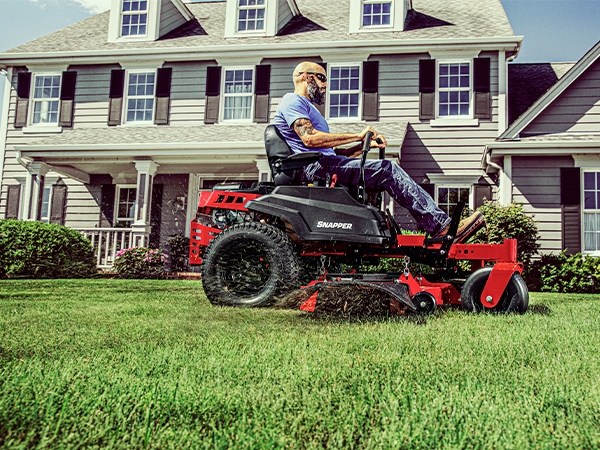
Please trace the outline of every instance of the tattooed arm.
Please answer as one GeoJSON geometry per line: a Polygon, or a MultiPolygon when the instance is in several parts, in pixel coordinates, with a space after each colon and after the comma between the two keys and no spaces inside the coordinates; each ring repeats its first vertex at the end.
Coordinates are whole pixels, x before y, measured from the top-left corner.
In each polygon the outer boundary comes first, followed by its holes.
{"type": "MultiPolygon", "coordinates": [[[[310,148],[321,148],[334,147],[354,142],[362,142],[367,132],[370,131],[374,133],[371,147],[380,146],[373,140],[377,137],[384,138],[378,135],[372,127],[368,127],[360,133],[356,134],[336,134],[328,133],[316,130],[310,120],[306,118],[302,118],[297,120],[291,125],[294,130],[302,140],[305,145],[310,148]]],[[[347,149],[335,149],[336,153],[344,156],[355,157],[360,153],[362,146],[358,145],[347,149]]]]}

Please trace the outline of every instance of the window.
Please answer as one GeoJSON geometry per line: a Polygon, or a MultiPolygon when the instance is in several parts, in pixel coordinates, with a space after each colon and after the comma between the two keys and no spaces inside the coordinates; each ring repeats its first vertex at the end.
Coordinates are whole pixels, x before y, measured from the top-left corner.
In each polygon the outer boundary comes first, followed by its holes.
{"type": "Polygon", "coordinates": [[[123,0],[121,36],[141,36],[146,35],[146,30],[148,10],[148,4],[147,0],[123,0]]]}
{"type": "Polygon", "coordinates": [[[130,227],[135,219],[135,211],[137,190],[136,186],[128,185],[130,186],[117,186],[117,190],[115,214],[116,214],[115,221],[115,227],[130,227]]]}
{"type": "Polygon", "coordinates": [[[343,66],[332,66],[330,70],[328,86],[329,98],[329,118],[359,118],[361,75],[360,72],[360,65],[345,65],[343,66]]]}
{"type": "Polygon", "coordinates": [[[471,117],[470,101],[471,97],[471,62],[460,62],[444,63],[440,62],[438,66],[438,117],[471,117]]]}
{"type": "Polygon", "coordinates": [[[265,0],[238,0],[238,32],[251,31],[263,31],[265,28],[265,0]]]}
{"type": "Polygon", "coordinates": [[[392,1],[379,1],[363,0],[362,27],[379,26],[389,26],[391,23],[391,11],[392,1]]]}
{"type": "Polygon", "coordinates": [[[60,96],[61,75],[41,74],[35,76],[33,91],[33,111],[31,120],[32,124],[58,124],[60,96]]]}
{"type": "Polygon", "coordinates": [[[584,249],[585,252],[591,252],[600,251],[600,172],[593,172],[584,172],[584,204],[583,219],[584,249]]]}
{"type": "Polygon", "coordinates": [[[458,202],[463,200],[468,208],[469,205],[470,195],[470,187],[451,187],[439,186],[437,189],[437,204],[447,215],[451,217],[458,202]]]}
{"type": "Polygon", "coordinates": [[[150,122],[153,120],[154,106],[155,84],[156,73],[154,72],[128,72],[127,85],[126,116],[126,122],[132,123],[135,122],[150,122]]]}
{"type": "Polygon", "coordinates": [[[252,116],[253,100],[253,96],[254,90],[253,86],[254,68],[237,68],[233,69],[226,69],[223,84],[223,121],[236,120],[251,120],[252,116]]]}
{"type": "Polygon", "coordinates": [[[41,210],[40,219],[41,222],[49,223],[50,219],[51,204],[52,188],[51,186],[46,186],[43,193],[41,210]]]}

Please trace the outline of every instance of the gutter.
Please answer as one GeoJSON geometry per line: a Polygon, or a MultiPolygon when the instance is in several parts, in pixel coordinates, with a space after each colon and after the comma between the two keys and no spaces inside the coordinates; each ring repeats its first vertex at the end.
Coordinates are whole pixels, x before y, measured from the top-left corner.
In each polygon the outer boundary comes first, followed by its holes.
{"type": "MultiPolygon", "coordinates": [[[[77,64],[102,62],[106,63],[145,59],[149,60],[154,59],[173,61],[198,60],[209,60],[234,54],[242,54],[246,57],[258,57],[263,58],[280,56],[291,57],[307,57],[306,42],[296,42],[274,43],[273,42],[242,45],[228,45],[181,47],[177,48],[163,47],[133,48],[135,47],[103,50],[55,52],[11,53],[0,53],[0,65],[25,65],[36,62],[77,64]]],[[[345,50],[361,50],[379,54],[400,53],[426,53],[433,50],[455,49],[458,45],[462,49],[519,51],[523,36],[508,36],[495,38],[445,39],[419,39],[335,41],[321,42],[315,52],[321,55],[337,54],[345,50]]]]}

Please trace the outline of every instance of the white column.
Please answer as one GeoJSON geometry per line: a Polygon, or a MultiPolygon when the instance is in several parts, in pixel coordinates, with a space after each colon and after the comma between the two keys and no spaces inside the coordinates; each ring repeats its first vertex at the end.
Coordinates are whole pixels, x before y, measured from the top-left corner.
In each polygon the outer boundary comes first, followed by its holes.
{"type": "Polygon", "coordinates": [[[509,205],[512,201],[512,156],[505,154],[503,164],[503,169],[500,173],[500,191],[499,200],[502,205],[509,205]]]}
{"type": "Polygon", "coordinates": [[[41,162],[32,162],[27,165],[28,174],[26,178],[23,217],[24,220],[39,220],[40,218],[42,199],[43,201],[44,183],[45,175],[48,173],[49,169],[47,165],[41,162]]]}
{"type": "Polygon", "coordinates": [[[508,64],[506,60],[506,55],[504,50],[499,51],[498,60],[498,137],[506,130],[507,126],[507,78],[508,64]]]}
{"type": "Polygon", "coordinates": [[[258,169],[259,175],[259,182],[267,182],[272,181],[271,172],[271,170],[267,159],[259,159],[255,160],[258,169]]]}
{"type": "Polygon", "coordinates": [[[132,226],[134,237],[134,246],[146,246],[151,229],[150,224],[150,216],[152,193],[153,178],[157,171],[158,165],[152,161],[148,160],[134,162],[138,172],[137,181],[137,195],[135,207],[135,218],[132,226]]]}

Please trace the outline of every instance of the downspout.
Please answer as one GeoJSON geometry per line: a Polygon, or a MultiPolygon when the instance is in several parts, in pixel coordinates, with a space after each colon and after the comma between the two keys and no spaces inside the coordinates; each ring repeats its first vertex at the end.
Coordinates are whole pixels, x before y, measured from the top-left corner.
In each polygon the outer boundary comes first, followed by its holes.
{"type": "Polygon", "coordinates": [[[486,150],[486,164],[500,171],[503,171],[503,168],[499,165],[498,164],[491,161],[491,153],[486,150]]]}

